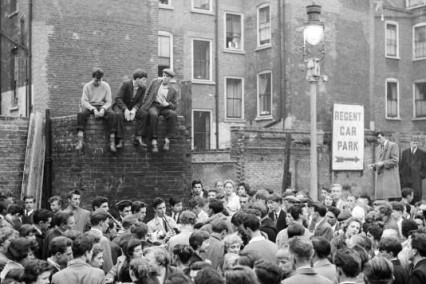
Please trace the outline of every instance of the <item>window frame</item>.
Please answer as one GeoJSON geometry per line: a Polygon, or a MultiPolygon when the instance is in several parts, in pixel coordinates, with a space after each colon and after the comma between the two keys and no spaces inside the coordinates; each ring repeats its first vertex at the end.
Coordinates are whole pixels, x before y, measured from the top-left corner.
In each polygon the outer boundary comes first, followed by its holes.
{"type": "Polygon", "coordinates": [[[257,7],[257,18],[256,27],[257,41],[256,43],[257,49],[261,49],[271,47],[272,45],[272,27],[271,8],[271,4],[269,3],[265,3],[257,7]],[[265,7],[269,7],[269,22],[270,24],[269,29],[269,33],[270,39],[269,43],[265,44],[260,44],[260,10],[263,8],[267,8],[265,7]]]}
{"type": "Polygon", "coordinates": [[[160,0],[159,3],[159,8],[168,9],[173,9],[172,2],[172,0],[168,0],[169,4],[164,4],[160,3],[160,0]]]}
{"type": "MultiPolygon", "coordinates": [[[[170,40],[170,69],[174,70],[173,69],[173,38],[173,34],[169,32],[165,31],[158,31],[158,37],[163,36],[167,37],[168,36],[170,40]]],[[[157,70],[158,68],[158,63],[157,65],[157,70]]]]}
{"type": "Polygon", "coordinates": [[[399,52],[399,26],[398,22],[394,21],[385,21],[385,57],[388,58],[396,59],[400,59],[399,52]],[[395,56],[391,55],[388,55],[388,51],[387,40],[388,40],[387,35],[387,26],[389,25],[394,25],[396,28],[396,54],[395,56]]]}
{"type": "Polygon", "coordinates": [[[192,123],[191,128],[191,133],[192,137],[191,142],[191,150],[194,150],[194,143],[195,139],[194,130],[195,129],[194,124],[195,120],[194,119],[194,113],[197,112],[209,112],[210,114],[210,136],[209,134],[210,149],[207,149],[207,151],[212,149],[214,140],[213,139],[213,111],[210,109],[203,109],[193,108],[191,114],[191,119],[192,123]]]}
{"type": "MultiPolygon", "coordinates": [[[[416,28],[423,27],[425,27],[426,26],[426,22],[421,22],[423,23],[419,23],[413,26],[412,41],[412,52],[413,61],[421,60],[426,59],[426,53],[425,51],[425,55],[422,57],[417,58],[415,52],[415,34],[416,28]]],[[[426,47],[425,48],[426,50],[426,47]]]]}
{"type": "MultiPolygon", "coordinates": [[[[11,1],[15,1],[16,7],[16,9],[7,14],[7,18],[9,18],[9,19],[17,15],[18,15],[19,11],[19,1],[17,0],[13,0],[11,1]]],[[[10,3],[9,4],[10,6],[10,3]]]]}
{"type": "Polygon", "coordinates": [[[241,121],[245,119],[244,111],[245,111],[244,105],[245,103],[245,94],[244,90],[245,86],[244,77],[230,76],[225,76],[224,79],[224,99],[225,121],[241,121]],[[228,84],[227,83],[227,79],[236,79],[241,80],[241,88],[242,92],[241,97],[241,117],[237,118],[233,117],[228,117],[227,108],[227,98],[228,100],[227,88],[228,84]]]}
{"type": "Polygon", "coordinates": [[[226,52],[239,53],[244,53],[244,14],[232,12],[224,12],[224,49],[226,52]],[[227,41],[226,43],[227,33],[227,14],[236,15],[241,17],[241,24],[240,22],[241,28],[240,47],[239,49],[227,47],[227,41]]]}
{"type": "Polygon", "coordinates": [[[194,0],[191,0],[191,12],[206,14],[213,14],[213,0],[209,0],[209,10],[200,9],[195,7],[194,4],[194,0]]]}
{"type": "Polygon", "coordinates": [[[400,120],[400,86],[399,81],[395,78],[387,78],[385,81],[385,118],[388,120],[400,120]],[[388,83],[396,83],[397,101],[397,116],[395,117],[389,117],[388,114],[388,108],[387,104],[388,100],[387,99],[388,87],[388,83]]]}
{"type": "Polygon", "coordinates": [[[273,81],[272,70],[266,70],[264,71],[258,72],[256,76],[257,90],[256,98],[257,104],[257,116],[255,120],[263,120],[272,119],[273,98],[273,81]],[[270,103],[271,107],[270,114],[266,115],[262,115],[260,109],[260,85],[259,83],[260,79],[260,75],[264,75],[265,74],[270,74],[271,78],[271,88],[270,103]]]}
{"type": "Polygon", "coordinates": [[[191,64],[192,68],[191,69],[191,77],[193,82],[198,83],[212,83],[213,81],[213,74],[212,76],[213,69],[212,67],[213,63],[212,61],[213,57],[213,53],[212,46],[213,41],[212,39],[198,38],[192,38],[191,45],[191,64]],[[194,77],[194,41],[204,41],[209,42],[209,51],[210,49],[209,56],[209,78],[207,79],[198,79],[194,77]]]}
{"type": "Polygon", "coordinates": [[[423,4],[420,4],[416,6],[409,6],[409,1],[411,0],[407,0],[405,1],[406,3],[406,9],[413,9],[425,6],[426,4],[426,0],[423,0],[423,4]]]}
{"type": "Polygon", "coordinates": [[[416,84],[418,83],[422,83],[426,84],[426,79],[422,79],[424,80],[417,80],[413,82],[413,98],[412,96],[413,104],[413,120],[426,120],[426,113],[425,116],[421,116],[417,117],[416,114],[416,84]]]}

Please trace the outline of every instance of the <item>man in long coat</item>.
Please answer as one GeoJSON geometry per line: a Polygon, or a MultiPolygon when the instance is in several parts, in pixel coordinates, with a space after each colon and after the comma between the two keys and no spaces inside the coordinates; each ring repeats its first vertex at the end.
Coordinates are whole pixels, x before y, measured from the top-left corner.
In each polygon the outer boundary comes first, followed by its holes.
{"type": "Polygon", "coordinates": [[[380,153],[378,162],[369,166],[376,171],[375,195],[375,199],[392,199],[401,198],[401,193],[399,171],[398,163],[399,161],[399,150],[397,144],[388,140],[385,136],[383,132],[380,131],[376,132],[377,141],[381,144],[380,153]]]}
{"type": "Polygon", "coordinates": [[[401,184],[401,189],[406,187],[414,189],[414,197],[412,202],[413,204],[422,199],[422,181],[426,176],[426,152],[418,148],[419,144],[419,138],[412,136],[410,144],[410,148],[406,149],[402,152],[401,159],[399,163],[399,168],[401,184]]]}

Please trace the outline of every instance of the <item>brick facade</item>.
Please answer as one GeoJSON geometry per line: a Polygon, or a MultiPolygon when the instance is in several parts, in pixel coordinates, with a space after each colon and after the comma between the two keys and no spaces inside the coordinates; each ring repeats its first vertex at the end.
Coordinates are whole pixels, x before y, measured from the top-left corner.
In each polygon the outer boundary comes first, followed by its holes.
{"type": "MultiPolygon", "coordinates": [[[[126,122],[125,147],[113,155],[108,149],[108,143],[109,139],[106,125],[101,121],[89,119],[85,133],[85,147],[82,156],[73,148],[77,140],[76,133],[76,115],[64,117],[52,118],[52,167],[53,171],[52,186],[52,193],[61,195],[64,199],[69,190],[83,188],[82,206],[90,208],[92,199],[98,195],[108,197],[113,205],[121,199],[143,200],[149,204],[156,197],[162,197],[166,200],[173,196],[178,197],[188,197],[190,192],[188,186],[191,182],[191,161],[190,144],[183,118],[179,117],[178,130],[176,140],[172,141],[170,151],[166,153],[160,149],[158,155],[132,145],[133,126],[126,122]]],[[[161,120],[159,142],[163,141],[164,126],[161,120]]]]}
{"type": "Polygon", "coordinates": [[[21,191],[22,179],[24,168],[29,123],[29,118],[22,118],[6,117],[0,116],[0,157],[1,155],[0,164],[0,189],[3,193],[7,191],[12,193],[14,197],[19,198],[21,191]]]}

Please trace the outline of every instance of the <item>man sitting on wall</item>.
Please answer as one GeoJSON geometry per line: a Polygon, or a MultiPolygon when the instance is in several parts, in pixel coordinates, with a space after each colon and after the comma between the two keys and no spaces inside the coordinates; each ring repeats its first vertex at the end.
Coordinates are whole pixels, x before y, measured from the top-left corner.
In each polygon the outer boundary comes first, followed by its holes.
{"type": "Polygon", "coordinates": [[[83,88],[83,92],[80,106],[81,112],[77,114],[77,118],[78,142],[76,146],[76,150],[82,150],[83,146],[83,140],[84,132],[87,120],[92,113],[96,119],[103,118],[107,121],[110,134],[110,149],[112,153],[117,151],[115,143],[116,134],[116,116],[111,107],[112,103],[111,90],[109,84],[102,81],[105,72],[99,68],[94,68],[92,75],[92,81],[88,82],[83,88]]]}
{"type": "Polygon", "coordinates": [[[153,81],[150,85],[144,100],[142,110],[148,112],[147,116],[144,112],[142,133],[145,133],[148,123],[152,134],[152,153],[158,153],[158,144],[157,140],[158,136],[158,116],[163,115],[166,122],[165,142],[163,149],[167,152],[170,148],[170,139],[174,138],[177,120],[176,108],[177,92],[170,84],[170,82],[175,75],[172,69],[164,69],[162,78],[153,81]]]}

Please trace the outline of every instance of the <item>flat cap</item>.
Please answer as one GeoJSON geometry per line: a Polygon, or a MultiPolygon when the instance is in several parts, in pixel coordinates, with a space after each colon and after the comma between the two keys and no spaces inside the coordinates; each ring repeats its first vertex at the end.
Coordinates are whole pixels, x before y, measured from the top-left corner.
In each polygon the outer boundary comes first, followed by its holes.
{"type": "Polygon", "coordinates": [[[297,197],[293,196],[288,196],[284,198],[284,200],[290,203],[301,203],[299,199],[297,197]]]}
{"type": "Polygon", "coordinates": [[[174,72],[172,69],[167,68],[163,70],[163,74],[164,73],[171,77],[175,77],[175,73],[174,72]]]}
{"type": "Polygon", "coordinates": [[[347,211],[342,211],[344,212],[341,212],[337,218],[338,221],[341,222],[346,220],[350,218],[351,216],[352,218],[352,214],[351,213],[347,211]]]}
{"type": "Polygon", "coordinates": [[[110,214],[104,209],[101,208],[94,211],[91,213],[91,217],[101,217],[102,215],[102,218],[106,218],[110,217],[110,214]]]}

